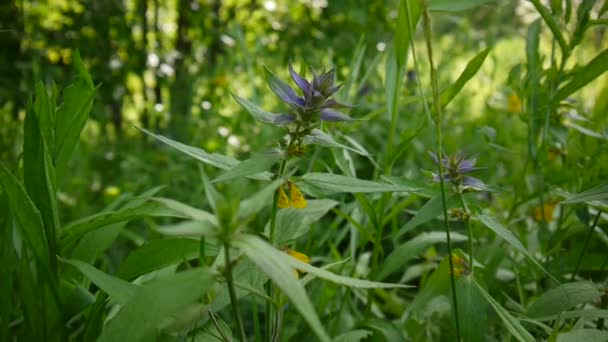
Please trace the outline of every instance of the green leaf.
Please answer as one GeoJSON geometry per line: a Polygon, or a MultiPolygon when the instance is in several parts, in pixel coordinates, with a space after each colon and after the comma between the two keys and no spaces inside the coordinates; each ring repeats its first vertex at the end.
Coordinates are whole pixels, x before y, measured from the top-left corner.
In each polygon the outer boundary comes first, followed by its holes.
{"type": "Polygon", "coordinates": [[[118,314],[107,323],[99,340],[103,342],[110,341],[146,341],[155,340],[158,328],[169,318],[186,309],[188,305],[193,303],[204,295],[213,283],[214,279],[209,270],[204,268],[198,268],[179,273],[153,282],[142,287],[131,301],[122,307],[118,314]]]}
{"type": "Polygon", "coordinates": [[[299,209],[295,208],[290,208],[280,209],[277,215],[276,226],[277,227],[275,241],[280,244],[300,237],[306,234],[311,224],[319,220],[330,210],[338,204],[338,202],[330,199],[325,199],[321,200],[308,200],[306,208],[299,209]]]}
{"type": "Polygon", "coordinates": [[[459,93],[464,86],[478,71],[482,65],[490,51],[490,48],[486,48],[486,49],[478,53],[474,58],[469,61],[464,70],[455,82],[450,85],[446,90],[441,93],[440,100],[441,106],[444,107],[459,93]]]}
{"type": "Polygon", "coordinates": [[[459,278],[456,283],[456,288],[461,332],[463,341],[472,342],[482,342],[486,341],[485,334],[487,329],[479,329],[487,325],[487,302],[474,283],[474,279],[472,275],[467,275],[459,278]]]}
{"type": "MultiPolygon", "coordinates": [[[[183,144],[160,135],[155,134],[145,129],[138,127],[136,128],[173,148],[194,158],[206,164],[208,164],[224,170],[229,170],[240,162],[239,161],[231,157],[216,153],[208,153],[199,148],[183,144]]],[[[248,176],[248,178],[259,180],[270,180],[272,175],[271,173],[267,172],[262,172],[264,173],[248,176]]]]}
{"type": "Polygon", "coordinates": [[[353,148],[343,144],[339,143],[333,139],[330,135],[319,129],[314,128],[309,135],[305,136],[304,141],[307,144],[313,144],[325,147],[334,148],[339,148],[351,151],[364,156],[370,156],[366,151],[353,148]]]}
{"type": "Polygon", "coordinates": [[[422,10],[422,5],[420,0],[402,0],[400,2],[394,38],[394,48],[396,65],[398,69],[402,69],[407,62],[407,54],[414,31],[415,32],[417,24],[421,16],[422,10]]]}
{"type": "Polygon", "coordinates": [[[270,152],[255,154],[249,159],[243,161],[235,165],[229,170],[212,181],[212,183],[222,182],[236,178],[249,176],[265,172],[278,162],[282,156],[282,154],[275,151],[268,151],[270,152]]]}
{"type": "Polygon", "coordinates": [[[333,342],[359,342],[362,340],[366,339],[371,333],[369,330],[357,329],[342,334],[338,336],[333,339],[333,342]]]}
{"type": "Polygon", "coordinates": [[[192,239],[182,238],[170,238],[166,239],[161,239],[153,240],[130,253],[126,259],[120,266],[116,274],[119,278],[130,280],[147,273],[175,264],[197,258],[200,250],[200,241],[192,239]]]}
{"type": "Polygon", "coordinates": [[[397,60],[397,55],[392,51],[397,49],[393,46],[391,46],[386,56],[385,69],[385,87],[387,107],[387,112],[390,122],[396,122],[398,107],[400,97],[399,95],[402,87],[403,77],[405,67],[403,66],[399,67],[397,60]]]}
{"type": "Polygon", "coordinates": [[[412,315],[417,316],[417,314],[423,314],[426,312],[426,308],[431,301],[439,296],[448,294],[450,285],[450,272],[449,261],[447,255],[439,264],[422,287],[417,293],[414,299],[406,309],[401,318],[402,321],[407,321],[412,315]]]}
{"type": "Polygon", "coordinates": [[[321,341],[332,341],[325,330],[303,286],[299,283],[297,278],[293,273],[290,266],[276,258],[276,254],[282,253],[277,251],[271,246],[256,237],[248,235],[242,235],[233,241],[235,247],[240,248],[243,253],[266,274],[270,277],[273,281],[293,303],[294,307],[303,317],[321,341]]]}
{"type": "Polygon", "coordinates": [[[572,308],[580,304],[592,303],[598,301],[602,297],[602,292],[597,286],[590,282],[584,281],[576,282],[564,284],[545,292],[527,308],[527,315],[530,317],[542,317],[557,314],[572,308]]]}
{"type": "Polygon", "coordinates": [[[257,105],[251,102],[232,93],[231,93],[234,99],[243,107],[258,121],[269,124],[275,124],[275,119],[277,114],[265,111],[257,105]]]}
{"type": "Polygon", "coordinates": [[[44,264],[49,265],[49,254],[45,231],[41,215],[39,211],[31,199],[27,194],[23,186],[13,174],[0,162],[0,182],[10,203],[11,210],[14,214],[22,235],[32,249],[35,256],[39,260],[44,264]]]}
{"type": "Polygon", "coordinates": [[[501,319],[504,325],[507,329],[518,341],[525,342],[534,342],[536,341],[532,335],[524,328],[518,320],[514,317],[495,300],[488,292],[475,281],[473,281],[478,290],[492,307],[501,319]]]}
{"type": "MultiPolygon", "coordinates": [[[[59,217],[56,197],[55,170],[52,164],[52,159],[39,124],[39,117],[50,117],[49,110],[49,101],[45,89],[38,89],[37,103],[35,104],[36,112],[30,107],[27,112],[24,124],[23,163],[24,184],[28,194],[40,212],[43,222],[48,245],[49,252],[51,256],[57,255],[56,248],[57,231],[59,226],[59,217]]],[[[55,270],[56,263],[54,258],[51,258],[51,265],[55,270]]],[[[51,126],[48,130],[52,130],[51,126]]]]}
{"type": "MultiPolygon", "coordinates": [[[[399,231],[396,237],[397,238],[401,237],[404,234],[415,228],[432,220],[443,214],[443,202],[440,194],[432,198],[419,209],[415,216],[404,225],[399,231]]],[[[457,198],[453,196],[448,196],[446,200],[448,209],[452,206],[457,202],[457,198]]]]}
{"type": "Polygon", "coordinates": [[[483,5],[490,2],[494,2],[496,0],[431,0],[429,4],[429,8],[431,11],[435,11],[456,12],[466,10],[483,5]]]}
{"type": "Polygon", "coordinates": [[[62,261],[75,267],[92,282],[110,296],[116,300],[119,304],[124,305],[134,298],[138,292],[140,286],[133,284],[114,276],[105,273],[99,270],[87,263],[77,260],[62,260],[62,261]]]}
{"type": "MultiPolygon", "coordinates": [[[[425,251],[431,246],[437,243],[446,243],[446,236],[445,232],[430,232],[426,233],[423,233],[395,248],[388,256],[382,264],[375,280],[381,281],[394,272],[398,270],[406,270],[404,268],[408,261],[425,251]]],[[[466,241],[466,236],[454,232],[450,234],[452,243],[466,241]]]]}
{"type": "Polygon", "coordinates": [[[49,151],[54,151],[55,141],[55,125],[54,121],[55,111],[55,107],[54,98],[49,98],[48,94],[42,82],[41,81],[36,84],[36,98],[33,109],[36,115],[40,130],[45,142],[48,147],[49,151]]]}
{"type": "Polygon", "coordinates": [[[365,321],[360,327],[366,328],[372,331],[372,335],[369,339],[369,341],[397,342],[401,342],[406,340],[403,335],[402,329],[398,327],[389,320],[383,319],[372,318],[365,321]]]}
{"type": "Polygon", "coordinates": [[[563,100],[576,91],[594,80],[608,70],[608,49],[606,49],[584,66],[581,70],[577,70],[569,83],[560,88],[554,96],[554,100],[558,102],[563,100]]]}
{"type": "Polygon", "coordinates": [[[243,218],[247,218],[252,215],[259,212],[265,207],[271,205],[273,200],[274,195],[279,186],[286,181],[283,179],[277,179],[250,197],[240,203],[238,214],[238,217],[243,218]]]}
{"type": "Polygon", "coordinates": [[[541,4],[539,0],[530,0],[533,4],[543,19],[549,27],[557,41],[563,54],[570,54],[569,48],[563,35],[559,25],[557,21],[554,16],[550,13],[548,9],[541,4]]]}
{"type": "Polygon", "coordinates": [[[307,173],[296,181],[297,185],[307,192],[318,194],[345,193],[359,193],[382,192],[410,192],[418,190],[409,186],[397,185],[361,179],[347,176],[325,173],[316,173],[307,173]]]}
{"type": "Polygon", "coordinates": [[[575,329],[568,332],[559,333],[557,336],[556,342],[578,342],[582,341],[589,342],[603,342],[608,341],[608,332],[592,329],[575,329]]]}
{"type": "Polygon", "coordinates": [[[79,239],[85,234],[105,226],[116,223],[133,220],[139,218],[148,216],[157,217],[174,217],[195,220],[201,222],[201,227],[205,227],[205,235],[213,235],[217,232],[214,227],[218,224],[215,216],[205,211],[195,208],[174,200],[163,198],[152,198],[147,201],[134,207],[127,207],[119,210],[99,213],[84,218],[71,223],[63,228],[60,233],[61,240],[64,246],[79,239]]]}
{"type": "Polygon", "coordinates": [[[95,89],[89,75],[86,70],[78,52],[74,52],[74,64],[77,74],[75,81],[63,91],[63,103],[57,110],[55,117],[55,133],[56,141],[54,155],[55,166],[59,171],[64,169],[72,153],[91,110],[93,103],[95,93],[95,89]]]}
{"type": "Polygon", "coordinates": [[[492,217],[486,213],[477,214],[477,218],[488,228],[495,232],[495,233],[506,241],[519,252],[525,256],[534,264],[548,276],[552,279],[559,283],[534,257],[524,246],[518,238],[511,232],[505,228],[502,224],[492,217]]]}

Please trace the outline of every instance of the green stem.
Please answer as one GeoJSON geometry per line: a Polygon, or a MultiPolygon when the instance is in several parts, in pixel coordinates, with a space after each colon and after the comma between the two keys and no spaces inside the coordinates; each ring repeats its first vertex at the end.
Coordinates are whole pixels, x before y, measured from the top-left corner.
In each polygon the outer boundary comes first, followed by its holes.
{"type": "Polygon", "coordinates": [[[579,257],[576,264],[574,272],[573,271],[571,278],[571,282],[575,278],[578,272],[584,255],[594,231],[597,224],[602,213],[602,210],[598,210],[598,212],[586,236],[583,247],[579,255],[579,257]]]}
{"type": "Polygon", "coordinates": [[[461,191],[458,191],[458,196],[462,206],[462,209],[464,212],[465,217],[463,219],[465,222],[468,238],[468,243],[469,265],[472,274],[474,270],[473,241],[472,229],[470,222],[470,213],[467,206],[465,200],[464,202],[464,197],[461,191]]]}
{"type": "Polygon", "coordinates": [[[460,342],[461,338],[458,305],[455,282],[454,267],[452,257],[452,247],[446,196],[444,174],[443,155],[443,151],[442,147],[443,141],[441,126],[442,120],[442,107],[440,101],[436,71],[433,59],[433,53],[431,39],[432,35],[431,30],[431,20],[428,5],[428,0],[424,0],[424,31],[430,68],[430,73],[432,86],[433,100],[433,106],[437,115],[436,122],[437,151],[439,174],[444,221],[444,226],[447,240],[448,256],[450,271],[450,279],[455,320],[457,341],[460,342]]]}
{"type": "Polygon", "coordinates": [[[228,286],[229,294],[233,311],[233,315],[235,320],[236,320],[239,332],[239,338],[241,342],[246,342],[247,340],[245,332],[242,318],[239,311],[238,302],[235,291],[233,277],[232,272],[232,268],[230,256],[230,246],[228,242],[224,242],[224,248],[225,270],[225,275],[228,286]]]}

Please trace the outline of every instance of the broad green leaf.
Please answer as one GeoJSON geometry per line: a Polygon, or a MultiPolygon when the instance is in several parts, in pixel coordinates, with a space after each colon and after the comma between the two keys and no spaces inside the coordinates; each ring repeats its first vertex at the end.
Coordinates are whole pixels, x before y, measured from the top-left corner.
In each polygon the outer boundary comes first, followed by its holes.
{"type": "Polygon", "coordinates": [[[453,83],[441,94],[440,99],[441,106],[444,107],[459,93],[464,86],[478,71],[482,65],[490,51],[490,48],[486,48],[486,49],[477,54],[473,59],[469,61],[464,70],[455,82],[453,83]]]}
{"type": "Polygon", "coordinates": [[[369,330],[357,329],[342,334],[338,336],[333,339],[333,342],[361,342],[359,341],[366,339],[369,335],[370,337],[371,333],[369,330]]]}
{"type": "Polygon", "coordinates": [[[244,177],[268,171],[271,167],[279,161],[282,156],[281,154],[274,151],[268,151],[270,152],[261,153],[253,155],[250,159],[245,160],[237,164],[227,171],[212,181],[212,183],[223,182],[236,178],[244,177]]]}
{"type": "MultiPolygon", "coordinates": [[[[423,233],[395,248],[386,258],[382,264],[375,280],[381,281],[394,272],[398,270],[406,270],[404,268],[408,261],[425,251],[431,246],[438,243],[446,243],[446,236],[445,232],[430,232],[426,233],[423,233]]],[[[466,236],[454,232],[450,234],[452,243],[461,242],[467,240],[466,236]]]]}
{"type": "Polygon", "coordinates": [[[396,58],[395,60],[397,68],[401,69],[407,62],[407,55],[411,40],[422,13],[422,2],[419,0],[401,0],[400,2],[394,38],[394,50],[396,58]]]}
{"type": "Polygon", "coordinates": [[[277,179],[250,197],[240,203],[238,214],[239,218],[247,218],[252,215],[261,211],[264,207],[272,205],[274,195],[279,186],[283,184],[286,181],[283,179],[277,179]]]}
{"type": "MultiPolygon", "coordinates": [[[[49,110],[48,96],[43,87],[39,92],[35,106],[37,113],[30,107],[27,112],[24,124],[23,165],[24,184],[28,194],[40,212],[43,222],[50,255],[57,255],[56,246],[57,232],[59,225],[59,221],[56,196],[55,174],[55,170],[52,164],[52,159],[39,124],[39,117],[50,117],[49,110]]],[[[56,263],[56,259],[51,259],[51,266],[55,269],[56,263]]],[[[50,126],[49,130],[54,129],[50,126]]]]}
{"type": "Polygon", "coordinates": [[[396,53],[392,52],[397,48],[391,45],[386,56],[385,67],[385,87],[387,107],[387,112],[390,122],[393,123],[397,121],[397,114],[401,88],[402,88],[403,76],[405,68],[404,66],[399,67],[396,53]]]}
{"type": "Polygon", "coordinates": [[[75,267],[93,283],[102,290],[117,301],[119,304],[123,305],[127,303],[137,295],[140,286],[133,284],[114,276],[105,273],[101,271],[89,264],[78,260],[61,260],[75,267]]]}
{"type": "Polygon", "coordinates": [[[157,217],[174,217],[195,220],[201,222],[201,227],[205,228],[204,234],[209,235],[213,235],[217,232],[214,227],[218,224],[215,216],[207,212],[187,205],[174,200],[163,198],[153,198],[135,207],[129,207],[114,211],[104,212],[89,216],[71,223],[63,228],[60,233],[61,240],[64,245],[68,244],[79,239],[85,234],[105,226],[116,223],[133,220],[139,218],[148,216],[157,217]]]}
{"type": "Polygon", "coordinates": [[[210,223],[192,220],[188,220],[186,221],[182,221],[178,223],[163,225],[154,229],[159,233],[166,236],[179,237],[198,238],[215,234],[216,230],[216,226],[210,223]]]}
{"type": "Polygon", "coordinates": [[[31,199],[27,194],[23,186],[13,174],[0,162],[0,182],[9,201],[11,209],[16,219],[22,235],[32,249],[35,256],[44,264],[49,265],[49,254],[45,231],[41,215],[39,211],[31,199]]]}
{"type": "Polygon", "coordinates": [[[557,314],[572,308],[578,305],[596,302],[601,298],[602,292],[597,286],[590,282],[583,281],[564,284],[549,290],[541,294],[539,298],[530,305],[527,309],[527,315],[532,318],[541,317],[557,314]]]}
{"type": "Polygon", "coordinates": [[[321,200],[307,200],[307,207],[302,209],[290,208],[280,209],[277,215],[276,228],[276,234],[275,239],[277,243],[283,243],[300,237],[308,231],[310,225],[320,219],[330,210],[338,204],[338,202],[330,199],[325,199],[321,200]]]}
{"type": "Polygon", "coordinates": [[[499,222],[491,216],[486,213],[482,213],[477,215],[477,217],[485,226],[493,231],[502,238],[519,252],[525,256],[534,264],[548,276],[557,282],[553,276],[553,275],[548,272],[534,257],[524,246],[521,242],[513,233],[508,230],[499,222]]]}
{"type": "Polygon", "coordinates": [[[584,66],[581,70],[577,70],[569,83],[560,88],[554,96],[554,100],[558,102],[563,100],[576,91],[594,80],[608,70],[608,49],[606,49],[584,66]]]}
{"type": "Polygon", "coordinates": [[[432,198],[438,196],[439,192],[422,179],[418,180],[412,180],[404,177],[390,176],[382,175],[381,179],[389,183],[401,186],[405,186],[413,188],[417,188],[417,190],[411,192],[419,196],[425,198],[432,198]]]}
{"type": "Polygon", "coordinates": [[[143,286],[129,302],[121,308],[117,315],[106,324],[99,341],[103,342],[110,341],[146,341],[155,340],[158,328],[169,319],[202,297],[213,283],[214,279],[209,270],[204,268],[198,268],[178,273],[143,286]]]}
{"type": "Polygon", "coordinates": [[[567,204],[582,203],[589,203],[595,201],[608,200],[608,183],[602,184],[592,188],[584,191],[571,197],[561,203],[567,204]]]}
{"type": "Polygon", "coordinates": [[[608,341],[608,331],[603,331],[592,329],[575,329],[568,332],[559,333],[557,336],[556,342],[579,342],[583,341],[588,342],[603,342],[608,341]]]}
{"type": "Polygon", "coordinates": [[[153,240],[130,253],[126,259],[120,266],[116,274],[120,278],[128,280],[134,279],[139,276],[171,265],[197,258],[200,250],[200,241],[192,239],[182,238],[169,238],[167,239],[161,239],[153,240]]]}
{"type": "Polygon", "coordinates": [[[366,151],[353,148],[343,144],[339,143],[333,139],[330,135],[319,129],[314,128],[311,133],[304,138],[304,142],[307,144],[314,144],[325,147],[334,148],[339,148],[351,151],[364,156],[370,156],[366,151]]]}
{"type": "Polygon", "coordinates": [[[475,281],[473,281],[478,290],[492,307],[503,322],[504,325],[514,338],[521,342],[534,342],[536,341],[532,335],[524,328],[518,320],[514,317],[495,300],[486,290],[475,281]]]}
{"type": "MultiPolygon", "coordinates": [[[[199,148],[183,144],[160,135],[155,134],[145,129],[138,127],[136,128],[175,149],[192,157],[206,164],[208,164],[224,170],[229,170],[240,162],[239,161],[231,157],[216,153],[208,153],[199,148]]],[[[264,172],[260,174],[248,176],[250,178],[260,180],[270,180],[272,175],[270,172],[264,172]]]]}
{"type": "Polygon", "coordinates": [[[257,105],[249,101],[234,94],[232,94],[233,98],[254,117],[258,121],[269,124],[275,124],[275,119],[277,114],[266,111],[257,105]]]}
{"type": "MultiPolygon", "coordinates": [[[[63,92],[63,103],[57,110],[55,117],[55,139],[56,137],[54,156],[55,165],[58,170],[63,170],[72,153],[91,110],[93,103],[95,93],[95,89],[89,75],[86,70],[78,52],[75,52],[73,58],[77,76],[73,84],[67,87],[63,92]]],[[[60,171],[59,174],[64,173],[60,171]]]]}
{"type": "Polygon", "coordinates": [[[325,330],[303,286],[298,281],[297,277],[293,274],[292,269],[289,265],[276,258],[276,254],[282,253],[277,251],[271,246],[256,237],[248,235],[243,235],[233,241],[235,247],[240,248],[243,253],[266,274],[270,277],[273,281],[293,303],[294,307],[303,317],[320,340],[325,342],[332,341],[325,330]]]}
{"type": "Polygon", "coordinates": [[[459,278],[456,283],[456,289],[460,322],[461,333],[463,341],[472,342],[482,342],[486,341],[485,334],[487,329],[479,329],[487,325],[487,302],[474,283],[474,279],[472,275],[466,275],[459,278]]]}
{"type": "Polygon", "coordinates": [[[54,151],[55,141],[55,125],[54,121],[55,111],[55,107],[54,98],[50,98],[41,80],[36,85],[36,99],[34,105],[34,110],[40,130],[49,151],[54,151]]]}
{"type": "MultiPolygon", "coordinates": [[[[410,220],[401,228],[400,228],[396,238],[400,237],[411,230],[436,218],[443,214],[443,204],[441,194],[432,198],[420,208],[414,217],[410,220]]],[[[457,202],[457,198],[450,196],[446,200],[448,209],[452,206],[457,202]]]]}
{"type": "Polygon", "coordinates": [[[466,10],[483,5],[487,3],[493,2],[496,0],[431,0],[429,4],[429,8],[431,11],[435,11],[456,12],[466,10]]]}
{"type": "Polygon", "coordinates": [[[240,241],[244,241],[249,248],[260,250],[266,250],[265,254],[283,265],[286,265],[294,269],[309,273],[326,280],[342,285],[358,288],[405,288],[412,287],[406,285],[389,283],[385,283],[370,281],[343,276],[333,273],[321,268],[316,267],[301,261],[285,253],[274,248],[264,241],[257,237],[252,235],[243,235],[240,239],[240,241]]]}
{"type": "Polygon", "coordinates": [[[411,192],[418,189],[405,186],[360,179],[341,175],[325,173],[307,173],[296,181],[297,185],[301,187],[305,191],[317,194],[346,193],[359,193],[382,192],[411,192]]]}

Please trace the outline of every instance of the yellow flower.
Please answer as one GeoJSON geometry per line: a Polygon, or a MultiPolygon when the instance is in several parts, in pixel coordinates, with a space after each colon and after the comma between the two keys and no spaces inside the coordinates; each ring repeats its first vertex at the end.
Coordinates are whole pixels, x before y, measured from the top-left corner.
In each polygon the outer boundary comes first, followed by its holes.
{"type": "MultiPolygon", "coordinates": [[[[310,261],[309,257],[305,254],[299,252],[292,249],[287,249],[286,252],[288,254],[292,257],[308,264],[310,261]]],[[[294,274],[299,278],[301,273],[304,273],[298,270],[294,270],[294,274]]]]}
{"type": "Polygon", "coordinates": [[[512,93],[508,98],[507,102],[508,102],[507,112],[515,114],[521,111],[522,104],[520,98],[514,93],[512,93]]]}
{"type": "Polygon", "coordinates": [[[287,182],[290,192],[290,197],[289,199],[283,188],[283,186],[279,187],[278,192],[278,208],[287,208],[291,207],[299,209],[305,208],[307,207],[307,203],[302,193],[298,187],[293,182],[289,181],[287,182]]]}
{"type": "Polygon", "coordinates": [[[468,267],[468,266],[465,260],[458,255],[454,253],[452,253],[453,274],[458,277],[464,274],[468,267]]]}
{"type": "Polygon", "coordinates": [[[292,206],[295,208],[301,209],[307,207],[307,203],[301,192],[293,182],[288,181],[292,206]]]}
{"type": "Polygon", "coordinates": [[[544,204],[542,207],[540,206],[534,208],[533,217],[535,221],[540,222],[545,221],[547,222],[551,222],[553,218],[553,212],[556,205],[556,202],[552,201],[551,202],[544,204]]]}
{"type": "Polygon", "coordinates": [[[284,191],[282,186],[280,186],[278,190],[278,207],[281,208],[286,208],[290,207],[290,203],[289,199],[284,191]]]}

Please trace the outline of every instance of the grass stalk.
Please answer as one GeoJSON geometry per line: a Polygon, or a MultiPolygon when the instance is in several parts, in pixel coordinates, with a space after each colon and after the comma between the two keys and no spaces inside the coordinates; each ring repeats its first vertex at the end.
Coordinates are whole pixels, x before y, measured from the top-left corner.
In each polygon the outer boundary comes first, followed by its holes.
{"type": "Polygon", "coordinates": [[[584,244],[579,255],[575,268],[571,276],[571,280],[572,282],[575,278],[578,272],[583,259],[584,255],[594,231],[596,226],[602,213],[602,210],[598,210],[598,212],[594,219],[594,220],[585,238],[584,244]]]}
{"type": "Polygon", "coordinates": [[[430,71],[433,99],[433,108],[436,115],[436,130],[437,150],[439,174],[443,214],[444,220],[444,226],[446,234],[448,253],[448,257],[450,269],[450,279],[454,313],[455,319],[457,341],[461,341],[460,323],[456,290],[455,284],[454,265],[453,267],[451,237],[449,223],[445,185],[443,158],[443,147],[442,149],[443,139],[441,126],[442,120],[442,107],[440,101],[436,71],[433,58],[431,20],[428,4],[428,0],[423,1],[424,9],[424,34],[427,48],[427,52],[430,66],[430,71]]]}
{"type": "Polygon", "coordinates": [[[232,267],[230,257],[230,246],[228,242],[224,242],[225,273],[226,280],[228,285],[229,294],[232,307],[233,315],[238,327],[239,333],[239,340],[243,342],[247,341],[246,334],[244,328],[242,317],[239,310],[238,304],[238,300],[236,296],[232,271],[232,267]]]}

